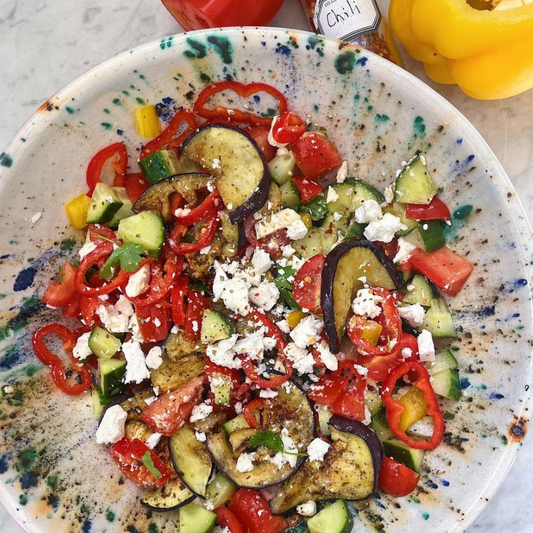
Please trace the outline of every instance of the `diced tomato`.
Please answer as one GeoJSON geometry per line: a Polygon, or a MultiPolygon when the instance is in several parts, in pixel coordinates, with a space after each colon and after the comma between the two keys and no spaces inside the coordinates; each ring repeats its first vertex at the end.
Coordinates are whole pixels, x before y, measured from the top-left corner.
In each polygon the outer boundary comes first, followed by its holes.
{"type": "Polygon", "coordinates": [[[451,215],[450,210],[442,200],[435,196],[428,205],[408,204],[407,203],[405,215],[407,219],[427,221],[425,220],[449,220],[451,215]]]}
{"type": "Polygon", "coordinates": [[[321,302],[321,284],[322,272],[326,258],[323,254],[317,254],[306,261],[297,273],[292,284],[293,288],[293,295],[296,302],[302,307],[308,309],[314,313],[322,313],[321,302]]]}
{"type": "Polygon", "coordinates": [[[160,397],[149,405],[148,409],[142,413],[141,418],[151,429],[165,436],[170,437],[188,420],[192,412],[194,406],[200,403],[202,399],[203,389],[203,385],[205,381],[205,375],[203,374],[176,389],[168,392],[160,397]]]}
{"type": "Polygon", "coordinates": [[[188,298],[185,325],[185,333],[184,331],[185,338],[191,340],[200,338],[203,316],[203,310],[211,308],[211,301],[198,291],[193,290],[189,290],[187,300],[188,298]]]}
{"type": "Polygon", "coordinates": [[[297,165],[305,176],[313,178],[318,178],[322,177],[330,171],[341,165],[342,161],[336,146],[321,134],[314,132],[308,132],[301,137],[299,141],[290,147],[292,152],[295,157],[297,165]]]}
{"type": "Polygon", "coordinates": [[[334,413],[349,419],[361,421],[365,419],[365,406],[364,399],[366,387],[366,382],[362,379],[355,385],[351,385],[351,388],[345,393],[340,396],[331,407],[331,409],[334,413]]]}
{"type": "Polygon", "coordinates": [[[217,516],[217,524],[224,528],[228,528],[231,533],[246,533],[235,515],[226,507],[219,507],[213,511],[217,516]]]}
{"type": "Polygon", "coordinates": [[[186,310],[185,299],[188,289],[188,278],[185,274],[181,274],[175,279],[173,287],[171,291],[172,313],[172,318],[175,324],[179,326],[185,326],[186,322],[186,310]]]}
{"type": "Polygon", "coordinates": [[[298,190],[301,200],[304,204],[308,202],[323,192],[323,188],[315,179],[304,176],[294,176],[292,179],[298,190]]]}
{"type": "Polygon", "coordinates": [[[61,268],[57,278],[49,285],[42,298],[42,301],[46,304],[52,307],[57,308],[66,306],[72,302],[77,295],[76,287],[74,282],[77,269],[72,264],[68,262],[61,268]]]}
{"type": "Polygon", "coordinates": [[[277,143],[284,144],[293,143],[299,140],[300,138],[305,132],[307,128],[306,123],[297,115],[290,111],[280,115],[273,125],[272,130],[272,136],[277,143]]]}
{"type": "Polygon", "coordinates": [[[228,508],[236,517],[247,533],[279,533],[287,529],[288,523],[286,519],[280,516],[273,515],[267,502],[259,492],[249,489],[239,489],[230,502],[228,508]]]}
{"type": "Polygon", "coordinates": [[[170,472],[166,466],[157,455],[138,439],[131,440],[124,438],[114,444],[110,450],[110,454],[119,467],[123,474],[139,486],[146,487],[162,487],[170,477],[170,472]],[[151,461],[153,467],[157,472],[152,472],[144,462],[151,461]]]}
{"type": "Polygon", "coordinates": [[[149,185],[145,177],[142,173],[134,173],[126,175],[126,188],[129,198],[134,204],[147,189],[149,185]]]}
{"type": "Polygon", "coordinates": [[[387,494],[398,497],[402,497],[407,495],[414,491],[421,476],[404,465],[388,457],[384,457],[380,474],[379,483],[379,488],[387,494]]]}
{"type": "Polygon", "coordinates": [[[398,348],[389,355],[379,356],[366,356],[359,354],[356,349],[354,352],[357,358],[357,364],[361,365],[368,369],[368,377],[376,381],[381,382],[385,379],[390,370],[405,360],[418,360],[418,343],[414,336],[403,332],[398,348]],[[411,355],[403,357],[402,352],[405,347],[411,349],[411,355]]]}
{"type": "Polygon", "coordinates": [[[269,128],[264,126],[256,126],[249,129],[248,132],[257,144],[264,155],[267,161],[271,161],[276,154],[276,148],[271,145],[268,141],[269,128]]]}
{"type": "Polygon", "coordinates": [[[166,301],[152,306],[140,307],[135,308],[139,326],[140,333],[145,342],[158,342],[164,340],[167,336],[172,326],[172,311],[170,305],[166,301]]]}
{"type": "Polygon", "coordinates": [[[315,384],[311,386],[308,392],[308,397],[317,403],[324,405],[333,405],[341,395],[347,392],[349,383],[349,379],[342,376],[330,374],[326,374],[315,384]]]}
{"type": "Polygon", "coordinates": [[[409,262],[414,269],[425,276],[445,293],[451,296],[456,296],[464,285],[474,268],[472,264],[464,258],[451,250],[446,245],[435,252],[427,253],[419,249],[410,257],[409,262]]]}
{"type": "Polygon", "coordinates": [[[273,258],[278,258],[281,256],[283,247],[290,244],[291,240],[287,235],[286,229],[279,230],[261,239],[257,239],[254,225],[256,221],[252,215],[244,221],[243,225],[246,238],[249,244],[254,247],[260,248],[269,254],[273,258]]]}

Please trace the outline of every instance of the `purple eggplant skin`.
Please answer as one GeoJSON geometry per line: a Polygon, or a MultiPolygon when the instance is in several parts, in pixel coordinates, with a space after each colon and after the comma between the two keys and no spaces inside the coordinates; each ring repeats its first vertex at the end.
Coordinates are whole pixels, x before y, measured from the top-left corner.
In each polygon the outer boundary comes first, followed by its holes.
{"type": "MultiPolygon", "coordinates": [[[[261,178],[253,193],[244,203],[229,211],[229,217],[232,223],[240,223],[250,216],[261,209],[267,203],[271,182],[271,178],[268,163],[262,151],[252,137],[242,129],[235,126],[223,124],[209,124],[199,128],[185,140],[180,150],[180,155],[185,151],[188,145],[197,135],[201,135],[206,129],[213,128],[225,129],[235,131],[244,136],[254,147],[263,164],[263,173],[261,178]]],[[[234,176],[238,180],[240,176],[234,176]]]]}
{"type": "MultiPolygon", "coordinates": [[[[338,264],[342,257],[353,248],[360,247],[364,247],[371,251],[384,268],[395,288],[399,288],[403,285],[403,281],[398,270],[392,261],[385,253],[383,247],[367,240],[353,239],[342,243],[337,246],[328,254],[322,271],[321,288],[321,304],[323,311],[324,328],[329,341],[330,348],[333,353],[338,353],[340,349],[340,340],[335,322],[334,303],[333,293],[338,264]]],[[[353,273],[358,277],[361,275],[355,268],[353,273]]]]}
{"type": "Polygon", "coordinates": [[[120,404],[133,397],[133,394],[123,394],[114,398],[104,407],[101,415],[98,422],[98,427],[99,427],[108,409],[116,405],[120,404]]]}
{"type": "Polygon", "coordinates": [[[340,432],[351,433],[363,439],[369,448],[373,460],[374,472],[374,491],[376,491],[378,486],[383,460],[383,448],[379,439],[375,434],[375,433],[362,423],[358,421],[348,419],[339,415],[333,415],[327,423],[340,432]]]}

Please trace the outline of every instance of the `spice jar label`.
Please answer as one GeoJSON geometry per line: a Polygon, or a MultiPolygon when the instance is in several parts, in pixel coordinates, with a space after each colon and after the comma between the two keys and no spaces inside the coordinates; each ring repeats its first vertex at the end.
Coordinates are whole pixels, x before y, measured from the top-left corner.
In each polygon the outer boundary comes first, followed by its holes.
{"type": "Polygon", "coordinates": [[[379,27],[381,20],[381,14],[376,4],[375,0],[317,0],[314,15],[314,22],[318,32],[327,36],[347,41],[353,40],[355,36],[375,31],[379,27]]]}

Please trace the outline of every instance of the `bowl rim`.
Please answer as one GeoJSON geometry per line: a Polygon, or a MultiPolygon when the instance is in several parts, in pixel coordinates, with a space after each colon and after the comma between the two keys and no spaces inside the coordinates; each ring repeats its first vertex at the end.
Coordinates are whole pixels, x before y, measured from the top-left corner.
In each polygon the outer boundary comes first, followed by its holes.
{"type": "MultiPolygon", "coordinates": [[[[533,276],[533,267],[524,256],[524,248],[533,249],[533,230],[526,212],[507,173],[491,148],[469,119],[441,94],[408,71],[372,52],[361,47],[362,51],[372,57],[372,62],[402,79],[402,83],[410,83],[415,88],[422,92],[424,98],[430,97],[446,111],[451,112],[461,123],[467,137],[478,142],[478,147],[485,150],[494,170],[501,182],[495,185],[500,189],[502,183],[513,196],[507,199],[506,212],[514,211],[521,216],[521,229],[515,216],[511,221],[511,226],[517,229],[522,265],[529,281],[533,276]]],[[[289,33],[309,37],[317,34],[308,31],[284,27],[256,26],[231,26],[222,28],[212,28],[166,35],[118,53],[92,67],[72,80],[47,99],[28,119],[8,143],[3,152],[10,155],[23,148],[24,144],[21,140],[40,120],[42,105],[47,102],[61,101],[71,92],[86,83],[89,78],[113,66],[139,54],[160,46],[161,39],[170,37],[179,40],[195,35],[200,36],[212,32],[230,33],[234,32],[256,34],[263,32],[284,34],[289,33]]],[[[450,529],[448,533],[463,533],[472,525],[499,489],[510,470],[521,447],[516,445],[506,447],[494,472],[474,503],[450,529]]],[[[0,481],[0,502],[19,526],[27,533],[44,533],[36,524],[25,519],[23,509],[17,507],[6,485],[0,481]]],[[[531,418],[528,412],[533,405],[533,386],[522,395],[522,401],[514,413],[528,422],[531,418]]],[[[525,379],[526,384],[533,381],[533,347],[529,354],[529,371],[525,379]]],[[[11,168],[2,169],[8,179],[0,180],[0,194],[9,181],[11,168]]],[[[532,286],[528,283],[529,307],[533,316],[532,286]]],[[[340,43],[340,40],[320,35],[322,40],[333,43],[340,43]]]]}

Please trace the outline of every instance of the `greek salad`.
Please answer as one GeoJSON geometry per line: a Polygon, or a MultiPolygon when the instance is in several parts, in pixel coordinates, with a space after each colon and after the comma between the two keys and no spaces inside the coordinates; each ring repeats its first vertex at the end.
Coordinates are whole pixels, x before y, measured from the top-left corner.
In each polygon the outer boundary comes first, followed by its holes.
{"type": "Polygon", "coordinates": [[[445,432],[442,403],[461,399],[457,355],[446,344],[457,332],[444,295],[456,296],[472,273],[473,265],[446,245],[444,228],[450,219],[450,210],[439,197],[439,185],[431,178],[431,160],[420,153],[412,154],[382,192],[355,176],[322,126],[290,110],[285,96],[269,84],[222,82],[207,86],[190,109],[178,108],[162,129],[161,107],[149,105],[135,109],[137,132],[148,140],[137,153],[139,172],[132,171],[126,145],[117,142],[100,150],[87,165],[87,191],[66,204],[66,211],[72,226],[86,232],[77,261],[66,262],[41,298],[49,307],[60,308],[71,326],[53,322],[33,334],[34,353],[49,368],[55,385],[67,395],[91,394],[97,426],[95,438],[108,452],[124,476],[142,489],[141,504],[154,512],[178,509],[181,533],[207,533],[213,530],[235,533],[320,532],[338,533],[351,531],[354,519],[345,501],[366,499],[377,491],[401,498],[416,490],[426,453],[438,448],[445,432]],[[275,117],[235,105],[238,98],[252,101],[263,94],[278,102],[275,117]],[[51,348],[50,337],[61,339],[66,357],[51,348]]]}

